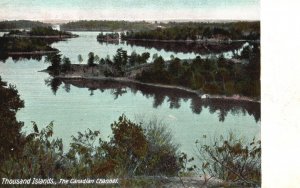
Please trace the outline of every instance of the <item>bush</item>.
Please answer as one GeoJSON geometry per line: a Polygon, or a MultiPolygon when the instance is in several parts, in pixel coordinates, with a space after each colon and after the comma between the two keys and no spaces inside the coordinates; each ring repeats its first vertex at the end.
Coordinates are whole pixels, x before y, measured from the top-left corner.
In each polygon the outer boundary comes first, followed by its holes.
{"type": "Polygon", "coordinates": [[[148,123],[148,128],[144,130],[141,124],[134,123],[127,119],[125,115],[121,115],[118,120],[111,125],[113,134],[110,140],[105,142],[100,139],[100,132],[88,130],[83,133],[79,132],[77,136],[73,136],[70,145],[70,150],[63,152],[63,148],[62,139],[52,139],[53,131],[53,122],[40,131],[35,123],[33,123],[34,131],[30,134],[22,137],[24,140],[24,144],[17,156],[5,158],[1,162],[0,170],[0,175],[10,178],[27,178],[31,177],[52,178],[56,179],[63,178],[84,178],[88,177],[92,178],[101,177],[132,177],[138,175],[175,175],[179,170],[178,158],[176,153],[178,145],[172,144],[172,138],[171,133],[167,131],[165,127],[159,127],[159,124],[148,123]]]}
{"type": "Polygon", "coordinates": [[[261,182],[261,144],[260,140],[256,141],[255,138],[249,144],[245,144],[245,142],[241,139],[236,138],[231,132],[227,139],[220,137],[219,139],[215,139],[215,143],[212,145],[200,144],[196,142],[198,152],[198,156],[203,163],[202,166],[202,171],[210,176],[224,180],[230,182],[236,182],[245,184],[248,186],[259,186],[261,182]]]}
{"type": "Polygon", "coordinates": [[[117,163],[116,170],[124,175],[129,175],[130,176],[134,175],[137,170],[145,159],[147,152],[148,144],[142,128],[140,125],[134,123],[129,120],[123,115],[119,117],[119,121],[115,122],[111,125],[113,136],[110,141],[104,144],[103,148],[106,150],[108,158],[113,160],[117,163]]]}
{"type": "Polygon", "coordinates": [[[173,136],[171,132],[164,123],[156,118],[152,118],[151,120],[141,123],[145,129],[145,133],[148,143],[148,150],[147,155],[144,162],[142,170],[145,174],[152,175],[156,175],[160,174],[167,175],[176,175],[180,169],[180,165],[178,159],[178,151],[179,145],[173,142],[173,136]]]}

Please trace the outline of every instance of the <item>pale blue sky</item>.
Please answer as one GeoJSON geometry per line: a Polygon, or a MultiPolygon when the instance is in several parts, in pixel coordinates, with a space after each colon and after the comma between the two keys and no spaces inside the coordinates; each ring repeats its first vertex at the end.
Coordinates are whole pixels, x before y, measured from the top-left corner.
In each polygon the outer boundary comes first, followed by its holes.
{"type": "Polygon", "coordinates": [[[24,19],[43,20],[49,20],[62,19],[66,20],[91,19],[105,19],[116,20],[120,19],[129,20],[162,20],[175,19],[179,20],[186,19],[246,19],[255,20],[259,19],[260,9],[260,0],[151,0],[73,0],[66,1],[68,0],[0,0],[0,19],[3,20],[24,19]]]}

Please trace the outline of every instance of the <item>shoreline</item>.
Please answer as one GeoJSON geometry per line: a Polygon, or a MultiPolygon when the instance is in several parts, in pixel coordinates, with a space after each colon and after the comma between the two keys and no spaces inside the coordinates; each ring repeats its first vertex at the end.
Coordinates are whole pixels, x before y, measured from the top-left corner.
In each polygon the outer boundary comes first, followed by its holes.
{"type": "Polygon", "coordinates": [[[17,35],[13,34],[11,35],[7,35],[2,37],[9,38],[34,38],[49,39],[64,39],[75,38],[79,36],[75,34],[69,35],[47,35],[43,36],[39,35],[17,35]]]}
{"type": "Polygon", "coordinates": [[[150,39],[124,39],[124,41],[135,41],[152,42],[157,42],[174,43],[191,43],[208,44],[221,44],[219,43],[229,44],[239,42],[245,42],[258,43],[261,41],[259,40],[249,40],[245,39],[233,40],[225,40],[213,38],[211,39],[207,39],[189,40],[168,40],[150,39]]]}
{"type": "Polygon", "coordinates": [[[37,51],[23,52],[7,52],[8,55],[42,55],[47,54],[56,53],[59,51],[54,51],[55,50],[51,51],[37,51]]]}
{"type": "MultiPolygon", "coordinates": [[[[55,76],[54,78],[70,80],[74,79],[91,80],[99,80],[103,81],[107,80],[110,81],[123,82],[127,82],[145,85],[147,86],[164,88],[171,89],[176,89],[195,94],[197,95],[204,100],[207,99],[218,99],[229,100],[242,101],[260,103],[262,102],[260,100],[256,100],[252,98],[235,94],[231,96],[219,95],[214,95],[203,93],[199,91],[190,89],[185,87],[173,85],[169,85],[153,83],[147,83],[124,77],[98,77],[100,76],[94,77],[74,76],[55,76]]],[[[39,72],[48,72],[47,70],[43,70],[39,72]]]]}

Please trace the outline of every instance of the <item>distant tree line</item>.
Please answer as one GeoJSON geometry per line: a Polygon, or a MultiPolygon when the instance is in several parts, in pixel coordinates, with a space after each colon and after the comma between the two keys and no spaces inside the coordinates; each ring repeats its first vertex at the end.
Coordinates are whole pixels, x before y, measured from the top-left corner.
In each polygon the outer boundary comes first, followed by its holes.
{"type": "Polygon", "coordinates": [[[0,21],[0,30],[8,30],[25,29],[30,29],[36,27],[47,27],[51,25],[41,22],[37,21],[21,20],[15,20],[13,21],[0,21]]]}
{"type": "Polygon", "coordinates": [[[34,27],[30,30],[29,35],[34,36],[60,36],[64,35],[65,36],[76,36],[74,35],[69,32],[55,30],[51,27],[50,26],[48,27],[34,27]]]}
{"type": "Polygon", "coordinates": [[[260,22],[233,22],[231,23],[182,23],[170,24],[173,26],[167,27],[160,27],[153,30],[149,30],[141,31],[137,32],[129,31],[124,35],[122,36],[124,40],[170,40],[191,40],[208,39],[231,40],[242,40],[240,39],[249,40],[260,40],[260,22]]]}
{"type": "Polygon", "coordinates": [[[124,21],[117,21],[97,20],[92,20],[86,21],[88,20],[82,20],[84,21],[79,21],[71,22],[64,24],[61,25],[61,29],[64,30],[80,30],[103,31],[107,31],[126,30],[134,30],[136,31],[154,29],[155,25],[151,23],[143,21],[134,22],[124,21]]]}

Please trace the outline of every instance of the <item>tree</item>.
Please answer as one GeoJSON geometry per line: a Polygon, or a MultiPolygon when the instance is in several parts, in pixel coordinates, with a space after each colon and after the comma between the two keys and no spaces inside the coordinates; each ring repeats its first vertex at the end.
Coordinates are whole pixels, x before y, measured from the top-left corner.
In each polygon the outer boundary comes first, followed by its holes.
{"type": "Polygon", "coordinates": [[[129,63],[130,66],[135,66],[136,62],[137,64],[138,59],[138,55],[134,50],[129,57],[129,61],[128,59],[129,63]]]}
{"type": "Polygon", "coordinates": [[[80,64],[83,62],[83,59],[81,54],[78,55],[78,60],[80,64]]]}
{"type": "Polygon", "coordinates": [[[170,54],[170,59],[173,60],[174,60],[175,56],[172,54],[171,56],[170,54]]]}
{"type": "Polygon", "coordinates": [[[158,54],[156,52],[154,55],[153,53],[152,60],[154,60],[158,58],[158,54]]]}
{"type": "Polygon", "coordinates": [[[52,63],[51,64],[50,68],[49,66],[48,68],[49,72],[50,70],[52,74],[57,75],[60,73],[61,65],[61,54],[56,53],[54,54],[50,54],[47,56],[46,57],[45,61],[48,62],[52,63]]]}
{"type": "Polygon", "coordinates": [[[111,125],[113,136],[108,144],[107,142],[105,147],[105,144],[104,147],[107,151],[110,158],[115,160],[118,164],[119,170],[123,171],[129,175],[134,175],[138,167],[141,165],[147,154],[147,150],[148,146],[146,138],[144,134],[141,126],[132,122],[123,115],[119,117],[119,121],[115,122],[111,125]]]}
{"type": "Polygon", "coordinates": [[[20,99],[17,89],[12,85],[7,86],[7,83],[2,81],[0,76],[0,130],[1,128],[0,135],[0,176],[6,176],[14,170],[9,167],[5,166],[5,161],[11,159],[18,159],[18,156],[22,153],[25,140],[24,135],[20,132],[23,126],[23,122],[19,122],[16,118],[16,114],[20,109],[24,107],[24,101],[20,99]]]}
{"type": "Polygon", "coordinates": [[[218,71],[218,72],[222,78],[222,84],[224,92],[226,91],[226,87],[225,84],[227,80],[228,82],[229,76],[229,71],[225,68],[220,68],[218,71]]]}
{"type": "Polygon", "coordinates": [[[144,54],[143,52],[141,56],[142,58],[142,63],[147,63],[148,58],[149,60],[150,54],[149,52],[144,52],[144,54]]]}
{"type": "Polygon", "coordinates": [[[182,70],[182,66],[179,58],[173,58],[170,63],[168,69],[168,70],[171,74],[173,76],[176,78],[179,77],[180,73],[182,70]]]}
{"type": "Polygon", "coordinates": [[[154,60],[153,65],[153,70],[154,72],[158,72],[164,70],[165,64],[165,63],[164,59],[160,56],[154,60]]]}
{"type": "Polygon", "coordinates": [[[62,72],[66,72],[71,70],[71,62],[69,58],[64,56],[62,60],[63,63],[61,69],[62,72]]]}
{"type": "Polygon", "coordinates": [[[116,68],[117,74],[118,74],[122,76],[124,74],[125,68],[126,63],[127,65],[128,58],[127,51],[126,51],[121,48],[120,47],[117,51],[116,55],[114,55],[113,59],[115,70],[116,68]]]}
{"type": "Polygon", "coordinates": [[[94,59],[95,62],[98,63],[99,63],[100,59],[98,55],[96,55],[94,59]]]}
{"type": "Polygon", "coordinates": [[[95,64],[94,65],[95,57],[93,52],[89,52],[88,57],[88,66],[94,66],[95,64]]]}
{"type": "Polygon", "coordinates": [[[104,60],[106,59],[101,58],[99,62],[101,65],[104,65],[106,61],[104,60]]]}

